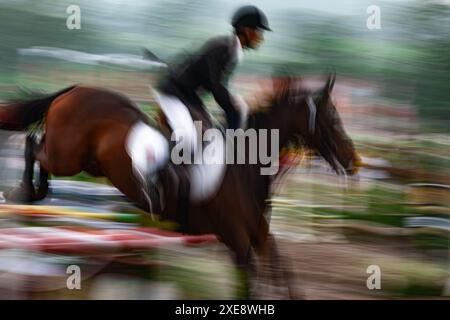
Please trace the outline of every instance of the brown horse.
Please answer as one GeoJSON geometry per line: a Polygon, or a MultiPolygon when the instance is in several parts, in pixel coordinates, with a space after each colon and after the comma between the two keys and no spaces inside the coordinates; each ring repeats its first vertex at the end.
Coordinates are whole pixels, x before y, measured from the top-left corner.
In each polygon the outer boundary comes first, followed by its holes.
{"type": "MultiPolygon", "coordinates": [[[[47,195],[49,173],[56,176],[71,176],[83,171],[95,176],[105,176],[136,205],[145,210],[149,209],[147,202],[143,200],[140,183],[133,175],[131,160],[125,149],[125,142],[129,129],[138,121],[148,122],[146,115],[128,99],[116,93],[102,89],[74,86],[43,99],[0,106],[0,128],[11,130],[26,130],[32,123],[45,122],[45,134],[38,144],[30,133],[27,138],[25,155],[26,167],[21,188],[6,195],[11,199],[28,202],[41,199],[47,195]],[[36,159],[40,165],[39,185],[36,192],[33,184],[33,164],[36,159]]],[[[228,165],[220,189],[212,199],[201,203],[188,203],[186,227],[185,231],[191,234],[213,233],[233,251],[236,264],[242,268],[245,282],[249,279],[248,274],[254,256],[271,263],[267,269],[281,281],[288,282],[288,273],[277,272],[275,268],[281,262],[274,240],[269,231],[269,225],[263,214],[268,210],[273,177],[259,174],[263,164],[252,164],[228,165]]],[[[255,129],[279,129],[279,149],[302,144],[319,153],[337,173],[355,173],[359,160],[351,139],[346,135],[338,113],[330,97],[335,79],[330,76],[323,89],[316,92],[299,91],[296,81],[289,79],[279,80],[271,100],[271,107],[254,113],[249,117],[248,126],[255,129]]],[[[166,219],[180,220],[175,206],[168,204],[161,216],[166,219]]],[[[166,195],[177,194],[167,186],[166,195]]],[[[166,201],[173,204],[177,201],[166,201]]],[[[249,288],[247,281],[245,288],[249,288]]]]}

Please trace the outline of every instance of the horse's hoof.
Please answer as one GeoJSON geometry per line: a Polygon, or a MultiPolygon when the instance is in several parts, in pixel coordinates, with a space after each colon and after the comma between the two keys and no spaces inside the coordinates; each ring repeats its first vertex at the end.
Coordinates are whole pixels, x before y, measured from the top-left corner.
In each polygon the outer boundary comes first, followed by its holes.
{"type": "Polygon", "coordinates": [[[44,186],[39,186],[39,187],[34,197],[34,201],[39,201],[44,199],[45,198],[46,198],[50,191],[48,185],[44,186]]]}
{"type": "Polygon", "coordinates": [[[26,203],[30,203],[34,201],[34,191],[21,185],[22,186],[17,187],[5,192],[4,195],[5,200],[8,202],[26,203]]]}

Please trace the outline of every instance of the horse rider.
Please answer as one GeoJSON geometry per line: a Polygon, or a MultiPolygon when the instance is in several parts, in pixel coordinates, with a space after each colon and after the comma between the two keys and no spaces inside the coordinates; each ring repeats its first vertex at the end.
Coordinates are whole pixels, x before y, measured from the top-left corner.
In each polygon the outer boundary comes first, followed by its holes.
{"type": "MultiPolygon", "coordinates": [[[[221,36],[213,38],[206,42],[198,53],[182,61],[179,65],[169,68],[154,92],[166,119],[176,137],[182,137],[182,143],[192,154],[196,152],[197,135],[191,111],[201,114],[201,120],[208,122],[206,126],[211,125],[209,115],[199,96],[200,91],[212,93],[215,100],[224,111],[227,122],[227,127],[231,129],[244,128],[248,107],[242,98],[232,96],[227,88],[229,77],[243,57],[243,49],[257,49],[264,39],[262,34],[265,30],[272,31],[269,26],[267,17],[260,9],[254,6],[248,5],[239,8],[232,16],[231,24],[233,28],[233,34],[229,36],[221,36]]],[[[157,182],[156,169],[147,176],[150,198],[157,198],[157,188],[153,185],[157,182]]],[[[153,159],[161,164],[168,158],[168,153],[155,152],[153,159]]]]}

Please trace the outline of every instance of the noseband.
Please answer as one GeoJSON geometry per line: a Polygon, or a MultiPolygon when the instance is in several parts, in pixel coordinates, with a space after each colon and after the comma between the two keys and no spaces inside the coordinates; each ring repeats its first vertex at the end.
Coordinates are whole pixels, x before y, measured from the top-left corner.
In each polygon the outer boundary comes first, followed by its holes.
{"type": "Polygon", "coordinates": [[[315,132],[315,125],[316,121],[317,107],[311,95],[308,95],[306,99],[307,105],[309,110],[309,114],[308,129],[309,134],[313,135],[315,132]]]}

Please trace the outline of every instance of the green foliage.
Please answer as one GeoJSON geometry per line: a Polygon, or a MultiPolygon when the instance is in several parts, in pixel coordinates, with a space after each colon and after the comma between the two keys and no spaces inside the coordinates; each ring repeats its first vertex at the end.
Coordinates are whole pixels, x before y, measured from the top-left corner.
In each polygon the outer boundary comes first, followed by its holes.
{"type": "MultiPolygon", "coordinates": [[[[450,6],[431,2],[412,2],[402,3],[382,2],[382,30],[367,30],[366,25],[367,14],[364,9],[352,15],[328,14],[305,10],[300,6],[288,9],[282,4],[271,6],[267,11],[275,32],[266,34],[266,41],[260,51],[248,54],[240,72],[267,74],[282,66],[298,74],[318,74],[332,66],[338,74],[377,82],[382,89],[381,93],[384,97],[415,105],[418,110],[424,129],[431,131],[448,131],[446,124],[450,117],[450,92],[447,88],[450,77],[450,6]]],[[[94,53],[126,53],[141,54],[141,47],[148,47],[166,60],[185,50],[191,51],[209,37],[229,32],[228,19],[235,6],[219,0],[207,1],[199,0],[188,2],[178,0],[142,2],[133,2],[117,11],[117,5],[104,1],[95,3],[85,0],[78,1],[82,9],[82,29],[74,31],[66,28],[66,9],[70,1],[29,1],[6,1],[0,4],[0,27],[3,31],[0,35],[0,82],[15,83],[22,81],[15,72],[27,72],[19,68],[24,62],[41,64],[42,60],[35,57],[20,56],[16,49],[37,46],[56,47],[94,53]]]]}

